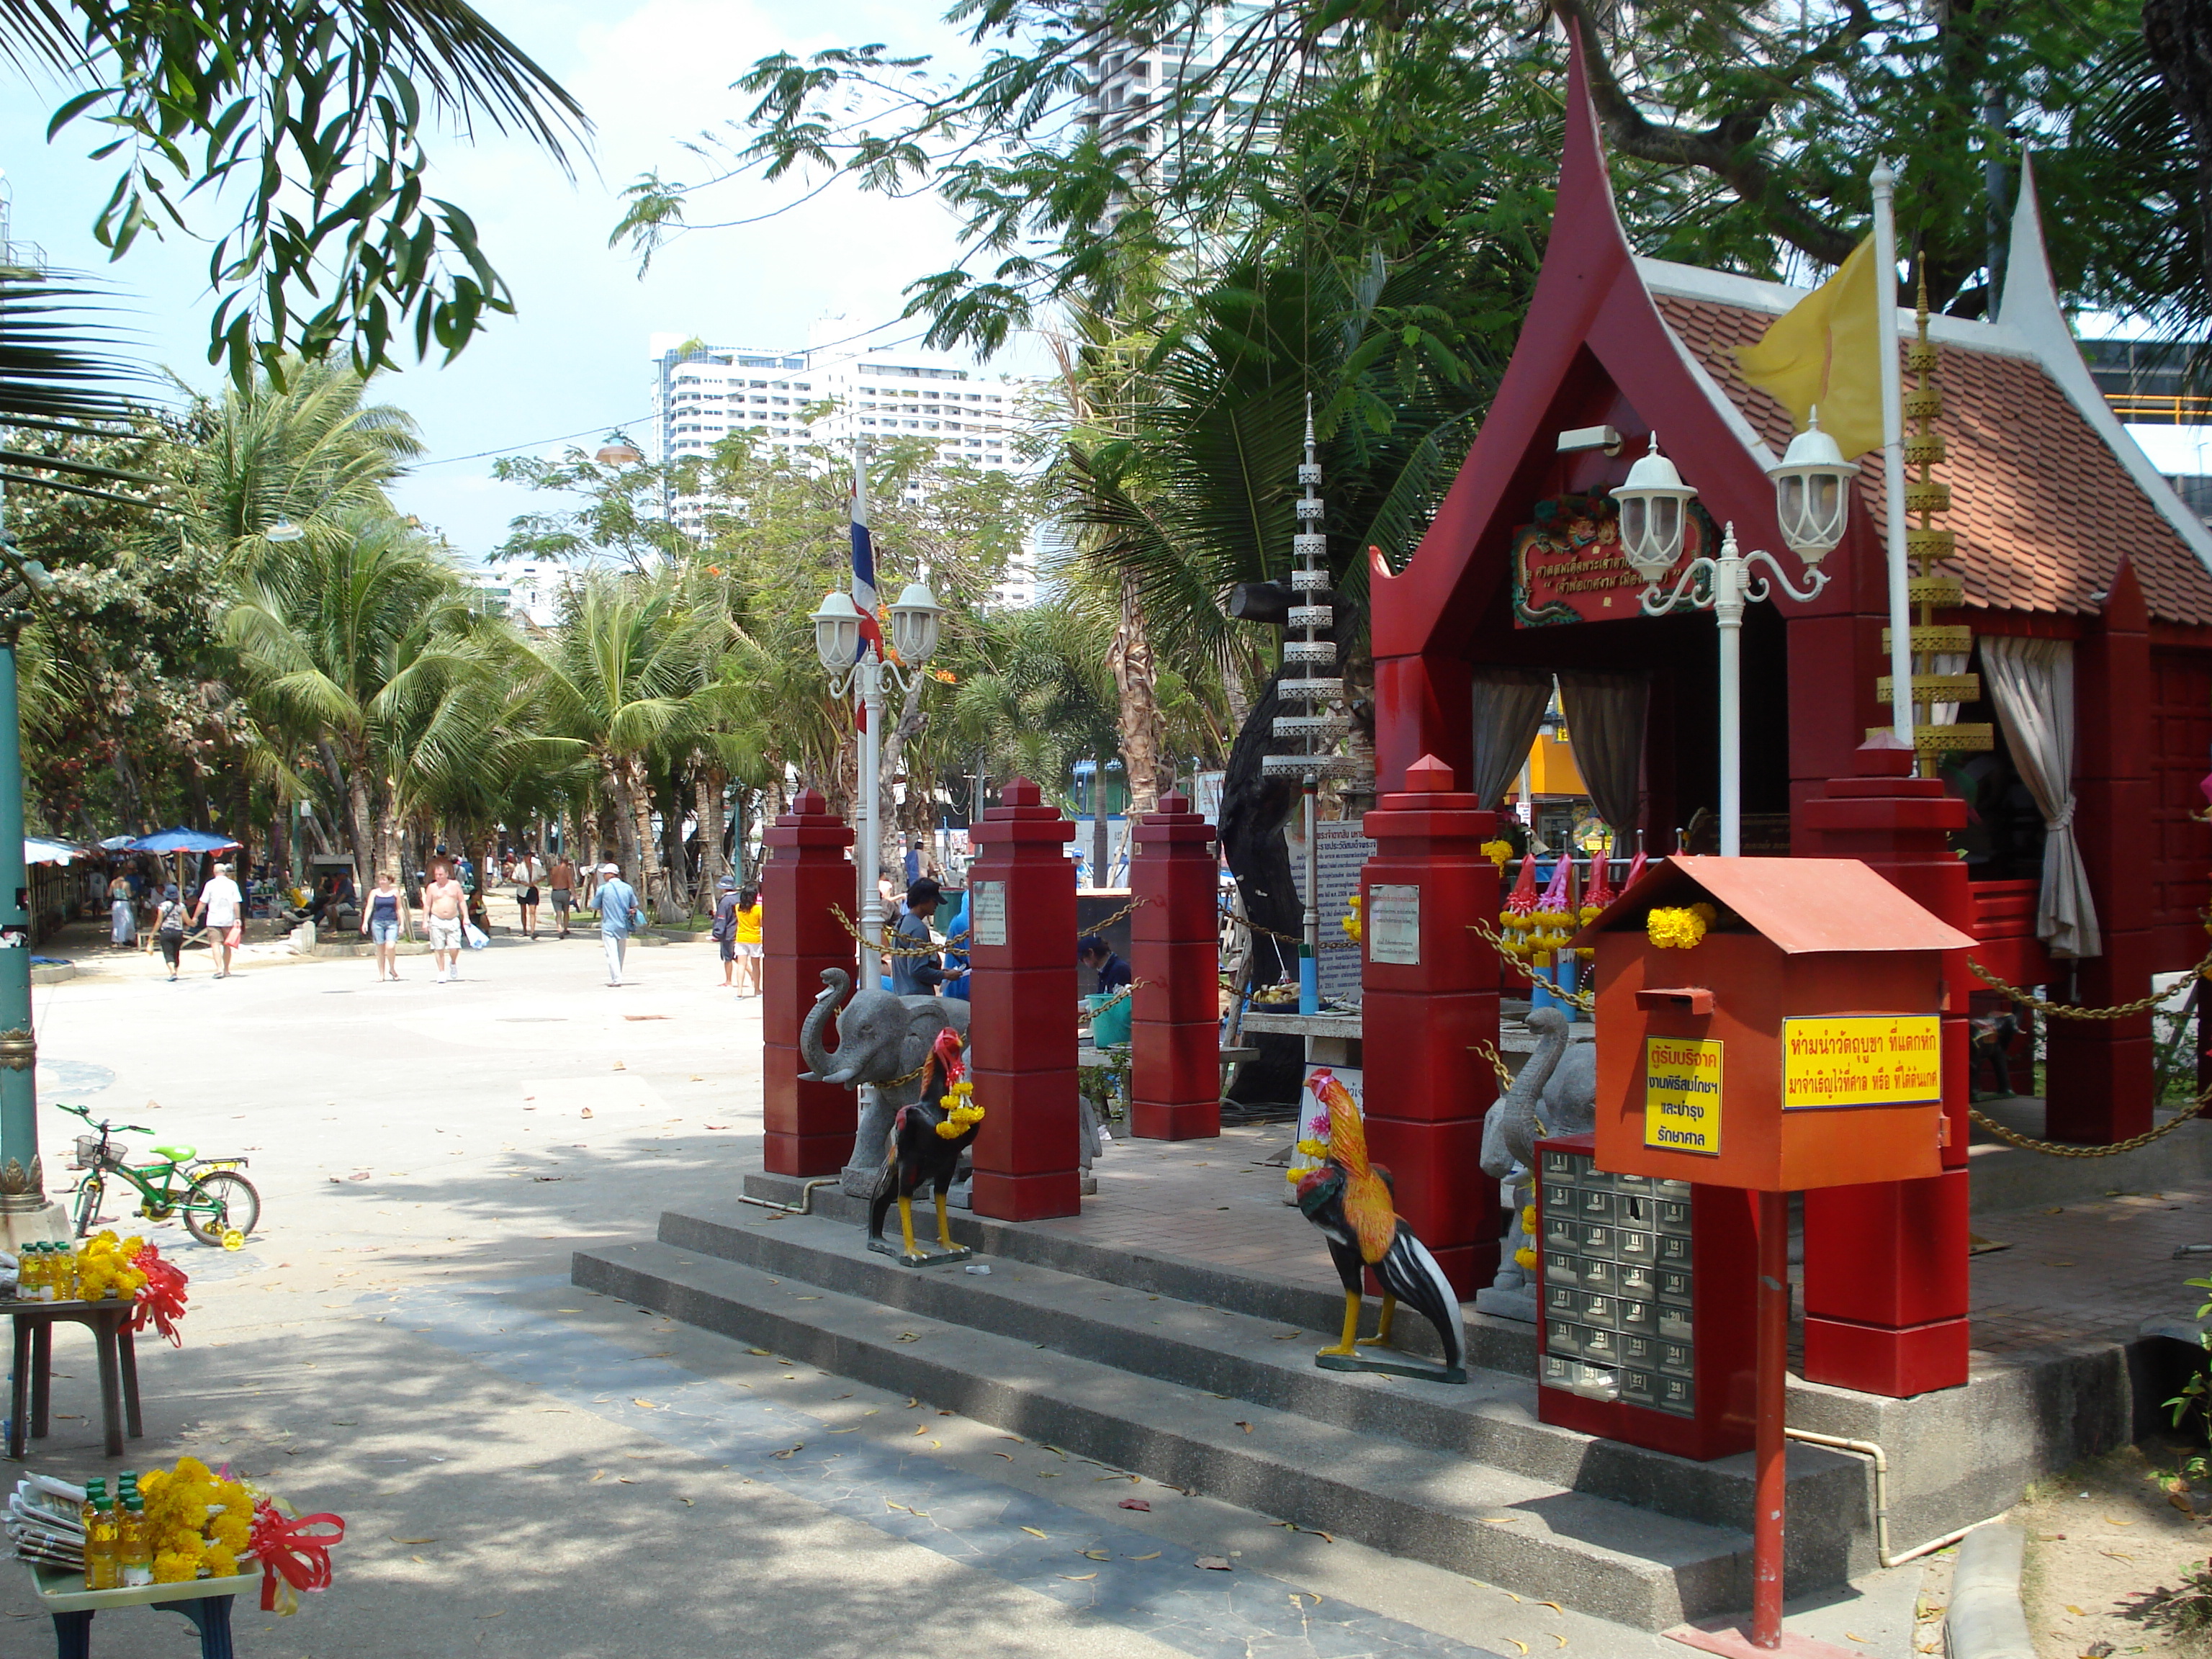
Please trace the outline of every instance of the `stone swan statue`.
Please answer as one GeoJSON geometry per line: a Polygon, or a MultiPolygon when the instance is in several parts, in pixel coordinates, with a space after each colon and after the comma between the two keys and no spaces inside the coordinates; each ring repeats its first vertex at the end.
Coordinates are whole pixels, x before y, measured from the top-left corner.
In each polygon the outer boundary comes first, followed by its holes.
{"type": "Polygon", "coordinates": [[[1495,1102],[1486,1117],[1479,1162],[1485,1174],[1510,1186],[1513,1213],[1492,1289],[1517,1291],[1528,1285],[1528,1273],[1513,1258],[1529,1241],[1522,1220],[1531,1195],[1537,1136],[1585,1133],[1594,1127],[1595,1101],[1595,1044],[1571,1042],[1569,1021],[1558,1009],[1547,1007],[1532,1010],[1525,1024],[1539,1042],[1506,1094],[1495,1102]]]}
{"type": "Polygon", "coordinates": [[[966,1042],[969,1006],[965,1000],[920,995],[901,997],[876,987],[853,991],[850,975],[833,968],[822,973],[824,988],[803,1018],[799,1045],[809,1068],[799,1079],[848,1087],[876,1085],[874,1101],[860,1120],[853,1155],[842,1176],[842,1190],[857,1197],[871,1197],[882,1174],[891,1124],[899,1107],[917,1099],[925,1084],[933,1043],[941,1031],[951,1028],[966,1042]],[[833,1016],[838,1041],[834,1051],[824,1045],[833,1016]]]}

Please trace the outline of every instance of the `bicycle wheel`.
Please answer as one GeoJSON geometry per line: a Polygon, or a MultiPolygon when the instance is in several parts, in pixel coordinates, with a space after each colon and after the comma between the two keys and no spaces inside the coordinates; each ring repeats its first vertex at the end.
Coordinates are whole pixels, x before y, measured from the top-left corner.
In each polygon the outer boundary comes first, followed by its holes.
{"type": "Polygon", "coordinates": [[[76,1237],[83,1238],[88,1236],[98,1217],[98,1212],[104,1194],[104,1180],[97,1175],[87,1175],[81,1182],[76,1191],[74,1217],[76,1237]]]}
{"type": "Polygon", "coordinates": [[[258,1223],[261,1206],[258,1192],[246,1178],[232,1171],[214,1171],[192,1180],[179,1206],[182,1221],[192,1237],[204,1244],[219,1246],[227,1231],[250,1235],[258,1223]]]}

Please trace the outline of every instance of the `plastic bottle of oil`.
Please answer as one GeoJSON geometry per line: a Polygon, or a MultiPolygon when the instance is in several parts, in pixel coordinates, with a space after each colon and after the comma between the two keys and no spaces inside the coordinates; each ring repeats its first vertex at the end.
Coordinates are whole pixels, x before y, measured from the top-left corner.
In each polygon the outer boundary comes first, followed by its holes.
{"type": "Polygon", "coordinates": [[[95,1477],[88,1482],[80,1513],[84,1532],[83,1558],[86,1589],[97,1589],[107,1587],[103,1581],[102,1558],[96,1542],[99,1531],[99,1510],[107,1502],[104,1478],[95,1477]]]}
{"type": "Polygon", "coordinates": [[[55,1264],[52,1299],[58,1301],[73,1301],[78,1299],[78,1259],[73,1245],[65,1240],[53,1245],[55,1264]]]}
{"type": "Polygon", "coordinates": [[[40,1245],[40,1300],[52,1302],[59,1299],[59,1257],[58,1243],[49,1241],[40,1245]]]}
{"type": "Polygon", "coordinates": [[[152,1550],[143,1502],[131,1475],[124,1476],[123,1503],[118,1522],[118,1565],[120,1587],[128,1588],[153,1583],[152,1550]]]}

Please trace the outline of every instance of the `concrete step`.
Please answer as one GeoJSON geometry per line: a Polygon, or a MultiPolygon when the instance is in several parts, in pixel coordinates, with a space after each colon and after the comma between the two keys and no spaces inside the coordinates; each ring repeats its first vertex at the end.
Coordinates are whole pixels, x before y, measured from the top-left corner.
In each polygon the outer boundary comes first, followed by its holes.
{"type": "Polygon", "coordinates": [[[1742,1532],[1680,1520],[1493,1467],[1463,1455],[1174,1382],[1027,1340],[655,1240],[575,1253],[574,1282],[873,1385],[897,1390],[1102,1462],[1584,1611],[1652,1630],[1747,1604],[1750,1540],[1742,1532]]]}
{"type": "MultiPolygon", "coordinates": [[[[1341,1299],[1329,1298],[1317,1328],[1251,1316],[1209,1304],[997,1257],[987,1278],[946,1268],[915,1272],[866,1249],[860,1228],[824,1218],[782,1218],[750,1209],[720,1218],[668,1212],[661,1218],[659,1241],[687,1253],[732,1261],[787,1279],[1024,1341],[1152,1378],[1473,1461],[1503,1472],[1704,1525],[1747,1533],[1753,1516],[1754,1472],[1749,1454],[1702,1463],[1539,1422],[1531,1378],[1474,1367],[1465,1386],[1319,1370],[1312,1363],[1317,1329],[1333,1335],[1341,1321],[1341,1299]]],[[[1873,1564],[1863,1468],[1843,1455],[1802,1444],[1790,1454],[1789,1565],[1795,1581],[1809,1587],[1837,1583],[1873,1564]]]]}

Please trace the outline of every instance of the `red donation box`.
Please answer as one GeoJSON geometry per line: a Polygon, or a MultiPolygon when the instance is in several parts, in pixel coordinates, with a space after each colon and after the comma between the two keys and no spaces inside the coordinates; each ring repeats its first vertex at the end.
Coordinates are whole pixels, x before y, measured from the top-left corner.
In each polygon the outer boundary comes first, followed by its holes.
{"type": "Polygon", "coordinates": [[[1594,952],[1597,1067],[1595,1136],[1543,1143],[1538,1187],[1544,1289],[1540,1413],[1543,1419],[1700,1459],[1730,1455],[1753,1443],[1757,1289],[1762,1217],[1787,1214],[1752,1195],[1934,1176],[1942,1171],[1944,954],[1972,943],[1856,860],[1676,857],[1656,866],[1577,938],[1594,952]]]}

